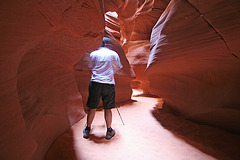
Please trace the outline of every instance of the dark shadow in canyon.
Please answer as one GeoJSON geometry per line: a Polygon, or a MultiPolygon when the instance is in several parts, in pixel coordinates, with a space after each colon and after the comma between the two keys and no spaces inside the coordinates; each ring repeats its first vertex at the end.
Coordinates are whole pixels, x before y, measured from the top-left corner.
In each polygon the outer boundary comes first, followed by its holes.
{"type": "Polygon", "coordinates": [[[65,133],[57,138],[51,146],[48,151],[46,155],[44,160],[78,160],[80,159],[76,157],[76,154],[74,146],[74,141],[73,132],[71,128],[67,133],[65,133]]]}
{"type": "Polygon", "coordinates": [[[105,135],[99,136],[98,136],[94,134],[90,134],[89,140],[90,140],[96,143],[107,143],[107,141],[105,139],[105,135]]]}
{"type": "Polygon", "coordinates": [[[209,126],[196,123],[188,120],[181,117],[176,116],[163,108],[155,107],[152,111],[153,116],[155,117],[164,128],[170,131],[177,137],[182,139],[189,144],[195,147],[201,151],[218,159],[231,160],[238,160],[240,157],[240,135],[236,134],[223,130],[209,126]]]}
{"type": "Polygon", "coordinates": [[[114,141],[116,139],[107,140],[105,139],[105,135],[103,135],[99,136],[94,134],[90,134],[89,140],[94,142],[95,143],[99,143],[97,144],[102,143],[106,143],[106,144],[114,141]]]}
{"type": "Polygon", "coordinates": [[[143,94],[133,95],[133,97],[144,97],[155,98],[159,98],[159,96],[151,94],[149,94],[141,93],[143,94]]]}

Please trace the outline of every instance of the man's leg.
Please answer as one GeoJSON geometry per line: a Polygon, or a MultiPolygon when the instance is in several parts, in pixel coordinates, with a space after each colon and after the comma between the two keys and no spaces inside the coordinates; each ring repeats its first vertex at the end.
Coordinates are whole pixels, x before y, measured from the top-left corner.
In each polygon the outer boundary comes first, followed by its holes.
{"type": "Polygon", "coordinates": [[[112,113],[111,109],[105,109],[104,112],[105,119],[107,128],[111,128],[112,118],[112,113]]]}
{"type": "Polygon", "coordinates": [[[106,139],[109,140],[115,135],[115,130],[111,128],[112,118],[112,113],[111,109],[105,109],[104,112],[106,124],[107,128],[106,139]]]}
{"type": "Polygon", "coordinates": [[[96,109],[90,109],[88,110],[87,121],[87,125],[83,131],[83,137],[87,139],[88,139],[90,135],[91,125],[93,121],[95,115],[96,109]]]}
{"type": "Polygon", "coordinates": [[[87,127],[91,127],[91,125],[95,116],[96,110],[97,109],[90,109],[88,110],[87,121],[87,127]]]}

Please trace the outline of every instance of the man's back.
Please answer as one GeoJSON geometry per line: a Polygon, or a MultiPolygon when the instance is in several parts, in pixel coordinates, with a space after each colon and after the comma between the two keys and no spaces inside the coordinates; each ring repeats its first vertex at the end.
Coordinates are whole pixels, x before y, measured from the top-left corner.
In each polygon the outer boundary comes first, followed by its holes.
{"type": "Polygon", "coordinates": [[[89,67],[92,71],[91,81],[102,83],[111,84],[115,84],[114,76],[114,72],[122,68],[122,63],[121,65],[120,59],[117,53],[116,52],[104,47],[100,47],[98,50],[94,51],[90,54],[90,62],[89,67]]]}

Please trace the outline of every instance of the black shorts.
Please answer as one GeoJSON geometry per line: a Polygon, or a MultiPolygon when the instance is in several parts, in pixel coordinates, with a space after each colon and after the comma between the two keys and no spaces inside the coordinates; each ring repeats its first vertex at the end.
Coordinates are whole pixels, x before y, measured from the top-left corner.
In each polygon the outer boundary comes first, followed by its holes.
{"type": "Polygon", "coordinates": [[[105,109],[110,109],[115,108],[116,104],[115,103],[115,86],[112,84],[107,84],[94,82],[90,82],[89,87],[89,94],[87,102],[87,107],[91,109],[97,109],[100,101],[101,96],[102,97],[103,107],[105,109]]]}

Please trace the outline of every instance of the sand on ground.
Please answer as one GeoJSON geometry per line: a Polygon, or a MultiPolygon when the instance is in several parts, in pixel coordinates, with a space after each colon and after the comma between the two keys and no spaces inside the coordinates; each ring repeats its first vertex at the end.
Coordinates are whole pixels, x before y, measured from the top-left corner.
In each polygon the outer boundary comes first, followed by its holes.
{"type": "Polygon", "coordinates": [[[236,159],[240,158],[239,149],[240,135],[229,133],[229,132],[208,126],[195,123],[172,115],[161,110],[162,99],[154,97],[143,97],[141,91],[135,90],[132,98],[133,102],[120,107],[119,110],[123,119],[124,126],[116,109],[113,109],[113,121],[112,126],[116,131],[116,135],[110,140],[105,139],[106,130],[103,111],[98,111],[95,116],[92,126],[91,135],[89,139],[84,139],[82,136],[82,130],[84,129],[86,121],[86,117],[74,125],[69,132],[59,137],[51,147],[45,159],[48,160],[52,159],[65,160],[148,160],[203,160],[226,159],[236,159]]]}

